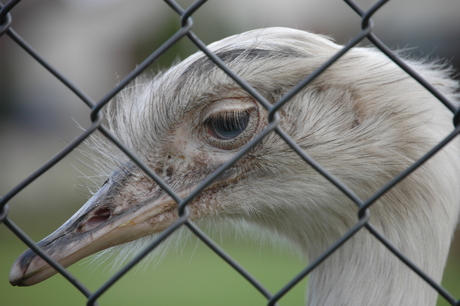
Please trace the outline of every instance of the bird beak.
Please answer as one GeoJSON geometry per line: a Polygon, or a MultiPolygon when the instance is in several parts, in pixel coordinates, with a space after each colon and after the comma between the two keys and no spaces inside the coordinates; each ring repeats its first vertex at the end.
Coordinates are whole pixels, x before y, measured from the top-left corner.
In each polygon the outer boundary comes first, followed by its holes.
{"type": "MultiPolygon", "coordinates": [[[[108,182],[101,187],[86,204],[65,223],[53,233],[37,244],[45,253],[65,267],[69,266],[83,258],[107,248],[138,239],[147,235],[162,231],[176,219],[177,203],[173,200],[150,180],[145,179],[142,183],[133,184],[137,181],[122,171],[115,171],[108,182]]],[[[21,286],[34,285],[58,273],[32,250],[28,249],[16,260],[11,269],[9,281],[12,285],[21,286]]]]}

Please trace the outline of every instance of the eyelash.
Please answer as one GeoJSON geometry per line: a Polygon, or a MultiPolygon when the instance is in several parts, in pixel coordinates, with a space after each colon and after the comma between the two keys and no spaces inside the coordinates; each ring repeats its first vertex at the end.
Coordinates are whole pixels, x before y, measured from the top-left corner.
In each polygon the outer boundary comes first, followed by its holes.
{"type": "Polygon", "coordinates": [[[250,118],[250,111],[225,111],[227,112],[222,112],[209,117],[205,122],[209,134],[215,138],[225,141],[231,140],[237,138],[240,134],[244,133],[249,124],[250,118]]]}

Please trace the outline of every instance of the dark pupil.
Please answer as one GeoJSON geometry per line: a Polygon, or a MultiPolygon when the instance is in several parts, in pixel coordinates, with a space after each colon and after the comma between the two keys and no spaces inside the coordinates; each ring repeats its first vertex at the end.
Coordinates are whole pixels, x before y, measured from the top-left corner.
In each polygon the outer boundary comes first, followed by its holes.
{"type": "Polygon", "coordinates": [[[221,115],[209,119],[208,124],[210,134],[217,138],[224,140],[229,140],[234,138],[241,134],[246,128],[248,124],[249,120],[249,112],[228,112],[221,115]]]}

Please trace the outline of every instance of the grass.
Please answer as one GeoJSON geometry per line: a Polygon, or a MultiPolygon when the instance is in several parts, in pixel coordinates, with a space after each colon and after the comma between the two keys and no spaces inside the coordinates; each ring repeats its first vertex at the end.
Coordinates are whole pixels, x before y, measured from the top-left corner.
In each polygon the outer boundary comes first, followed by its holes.
{"type": "MultiPolygon", "coordinates": [[[[99,306],[138,305],[265,305],[266,299],[227,264],[200,242],[193,240],[183,248],[182,252],[169,252],[157,267],[141,271],[131,271],[104,294],[99,300],[99,306]]],[[[31,287],[13,287],[8,284],[8,274],[10,266],[21,252],[25,249],[24,245],[7,230],[5,226],[0,225],[0,305],[9,306],[24,306],[85,305],[86,300],[84,296],[58,274],[44,282],[31,287]]],[[[222,247],[260,281],[272,293],[280,289],[293,277],[304,268],[304,264],[297,258],[283,252],[244,243],[223,242],[222,247]]],[[[88,264],[77,264],[68,270],[93,292],[112,275],[105,266],[88,268],[88,264]]],[[[456,297],[460,296],[460,267],[458,248],[454,248],[446,270],[443,285],[456,297]]],[[[280,305],[304,305],[306,279],[280,300],[280,305]]],[[[438,306],[450,305],[440,297],[438,306]]]]}
{"type": "MultiPolygon", "coordinates": [[[[131,271],[98,299],[100,305],[140,305],[266,305],[266,299],[236,272],[215,254],[200,242],[191,240],[183,249],[181,253],[169,252],[158,266],[141,271],[131,271]]],[[[26,248],[1,225],[0,232],[0,254],[1,258],[0,273],[0,305],[35,305],[60,306],[85,305],[86,298],[61,276],[57,275],[42,283],[29,287],[13,287],[8,284],[7,278],[10,266],[18,255],[26,248]]],[[[236,243],[224,242],[221,246],[272,292],[279,290],[304,267],[298,258],[267,248],[256,247],[247,243],[236,243]]],[[[68,270],[93,292],[112,275],[104,265],[95,269],[88,268],[86,263],[74,265],[68,270]]],[[[304,305],[306,280],[304,280],[285,296],[281,300],[280,305],[304,305]]]]}

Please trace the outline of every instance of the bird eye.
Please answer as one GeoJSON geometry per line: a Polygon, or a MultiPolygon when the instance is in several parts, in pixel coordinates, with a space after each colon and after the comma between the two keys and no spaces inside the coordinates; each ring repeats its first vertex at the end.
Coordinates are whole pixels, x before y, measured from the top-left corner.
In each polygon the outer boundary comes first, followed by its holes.
{"type": "Polygon", "coordinates": [[[252,99],[242,98],[229,98],[216,101],[204,109],[202,125],[203,123],[204,138],[208,143],[215,147],[226,150],[231,150],[239,148],[253,137],[258,127],[258,109],[257,105],[252,99]]]}
{"type": "Polygon", "coordinates": [[[223,140],[230,140],[235,138],[241,134],[247,127],[249,122],[250,116],[249,112],[245,111],[235,111],[233,112],[223,112],[223,114],[218,114],[212,117],[208,118],[206,125],[207,125],[209,134],[218,139],[223,140]]]}

